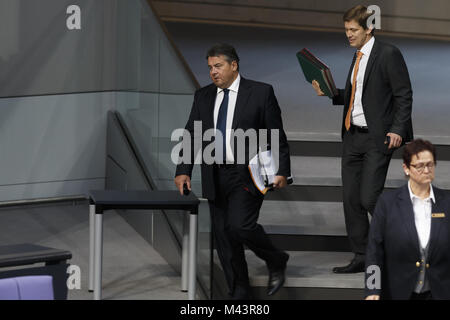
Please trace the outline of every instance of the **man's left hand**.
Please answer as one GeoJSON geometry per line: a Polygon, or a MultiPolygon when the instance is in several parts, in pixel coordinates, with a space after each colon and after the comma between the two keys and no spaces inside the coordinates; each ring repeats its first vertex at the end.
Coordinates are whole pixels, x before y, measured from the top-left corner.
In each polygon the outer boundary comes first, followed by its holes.
{"type": "Polygon", "coordinates": [[[287,184],[287,178],[284,176],[275,176],[274,178],[273,187],[276,189],[280,189],[286,186],[287,184]]]}
{"type": "Polygon", "coordinates": [[[390,142],[388,148],[389,149],[393,148],[397,148],[401,146],[402,141],[402,137],[400,135],[393,133],[387,133],[387,137],[388,135],[390,138],[390,142]]]}

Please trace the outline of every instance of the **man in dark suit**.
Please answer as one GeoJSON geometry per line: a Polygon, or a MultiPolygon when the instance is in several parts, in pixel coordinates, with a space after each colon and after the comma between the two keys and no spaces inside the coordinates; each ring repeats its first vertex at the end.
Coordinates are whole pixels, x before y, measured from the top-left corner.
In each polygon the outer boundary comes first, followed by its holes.
{"type": "MultiPolygon", "coordinates": [[[[208,163],[202,156],[201,170],[203,194],[209,201],[213,232],[218,255],[233,299],[250,299],[250,290],[247,265],[245,258],[244,245],[251,249],[256,255],[265,261],[269,271],[269,278],[267,294],[272,295],[283,286],[288,254],[274,247],[264,230],[257,222],[264,196],[255,186],[251,178],[248,167],[249,159],[254,155],[250,150],[253,145],[247,138],[245,142],[244,154],[239,154],[239,148],[232,148],[240,143],[232,130],[241,129],[245,132],[253,130],[259,143],[262,133],[266,131],[269,144],[272,132],[278,131],[278,157],[276,150],[272,150],[279,161],[278,171],[274,178],[274,188],[285,188],[290,171],[289,149],[282,123],[281,114],[272,86],[242,78],[239,73],[239,59],[234,48],[226,44],[220,44],[212,47],[207,54],[208,65],[213,83],[196,91],[192,108],[186,127],[194,140],[194,122],[201,121],[203,135],[207,130],[215,129],[215,163],[208,163]]],[[[182,163],[177,166],[175,184],[182,194],[184,184],[191,190],[190,178],[196,151],[192,152],[190,163],[182,163]]],[[[207,151],[208,141],[203,141],[203,150],[207,151]]]]}
{"type": "MultiPolygon", "coordinates": [[[[351,46],[357,49],[348,74],[345,89],[338,89],[338,95],[333,98],[333,105],[344,105],[342,128],[343,149],[342,162],[343,201],[346,226],[351,248],[355,255],[350,264],[332,269],[336,273],[348,273],[363,272],[369,225],[367,212],[372,214],[378,197],[383,189],[392,153],[394,149],[413,139],[411,116],[412,106],[412,90],[408,71],[401,52],[394,46],[375,40],[373,26],[368,26],[367,22],[370,15],[366,7],[359,5],[347,11],[343,18],[347,37],[351,46]]],[[[313,87],[318,95],[324,95],[317,82],[313,80],[313,87]]]]}

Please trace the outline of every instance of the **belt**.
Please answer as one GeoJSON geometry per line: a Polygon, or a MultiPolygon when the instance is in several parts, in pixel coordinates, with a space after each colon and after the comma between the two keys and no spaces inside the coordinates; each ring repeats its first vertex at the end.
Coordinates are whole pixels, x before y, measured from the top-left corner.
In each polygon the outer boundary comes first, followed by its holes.
{"type": "Polygon", "coordinates": [[[235,168],[236,166],[236,164],[215,164],[217,168],[222,169],[226,169],[235,168]]]}
{"type": "Polygon", "coordinates": [[[363,133],[368,133],[369,131],[368,127],[366,126],[359,126],[351,124],[351,125],[350,129],[354,131],[357,131],[363,133]]]}

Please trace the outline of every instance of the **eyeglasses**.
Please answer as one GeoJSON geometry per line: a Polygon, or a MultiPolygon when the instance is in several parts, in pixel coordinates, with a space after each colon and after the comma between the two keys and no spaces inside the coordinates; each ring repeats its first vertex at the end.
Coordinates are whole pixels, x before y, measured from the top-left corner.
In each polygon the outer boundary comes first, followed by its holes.
{"type": "Polygon", "coordinates": [[[421,174],[424,170],[426,166],[428,169],[428,171],[432,171],[434,169],[435,165],[433,162],[431,162],[427,164],[420,164],[416,165],[410,164],[410,166],[414,167],[417,171],[417,172],[421,174]]]}

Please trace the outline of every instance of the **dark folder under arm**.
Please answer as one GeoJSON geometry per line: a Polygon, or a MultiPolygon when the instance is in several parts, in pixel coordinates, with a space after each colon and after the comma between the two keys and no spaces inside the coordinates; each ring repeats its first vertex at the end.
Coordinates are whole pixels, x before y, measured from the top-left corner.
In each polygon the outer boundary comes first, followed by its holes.
{"type": "Polygon", "coordinates": [[[308,50],[304,48],[296,54],[298,60],[307,81],[311,83],[315,79],[319,84],[321,89],[328,97],[332,98],[337,94],[337,90],[329,68],[329,67],[322,62],[318,59],[308,50]]]}

